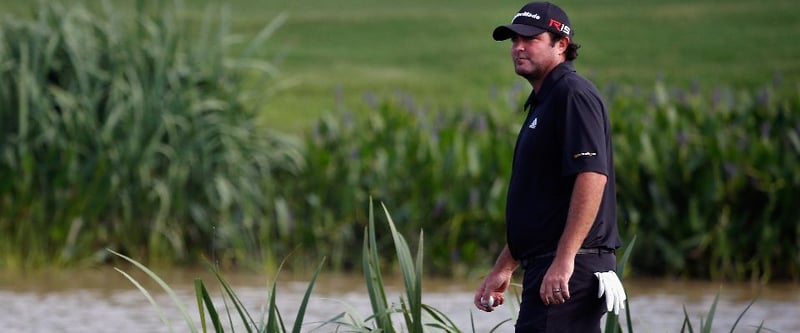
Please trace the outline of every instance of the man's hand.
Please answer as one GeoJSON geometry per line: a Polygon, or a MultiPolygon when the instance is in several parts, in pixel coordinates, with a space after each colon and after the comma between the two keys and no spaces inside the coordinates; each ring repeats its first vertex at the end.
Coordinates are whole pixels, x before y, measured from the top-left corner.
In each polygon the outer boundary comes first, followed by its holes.
{"type": "Polygon", "coordinates": [[[540,298],[545,305],[556,304],[562,304],[570,298],[569,282],[574,272],[575,258],[596,219],[607,181],[607,175],[595,172],[581,172],[576,177],[570,201],[566,223],[558,243],[553,261],[543,277],[539,292],[540,298]]]}
{"type": "Polygon", "coordinates": [[[620,309],[625,309],[624,303],[627,297],[621,282],[615,272],[611,271],[605,272],[597,272],[593,274],[599,279],[598,298],[599,298],[605,295],[607,310],[609,312],[613,311],[615,315],[618,315],[620,309]]]}
{"type": "Polygon", "coordinates": [[[474,304],[479,309],[486,312],[491,312],[496,307],[504,304],[504,293],[509,286],[512,274],[506,274],[502,272],[496,272],[494,270],[487,275],[482,283],[476,291],[474,297],[474,304]]]}
{"type": "Polygon", "coordinates": [[[508,289],[514,271],[518,266],[517,262],[513,259],[507,246],[505,246],[498,258],[492,271],[486,276],[481,284],[477,289],[474,295],[474,305],[479,309],[486,312],[491,312],[496,307],[504,303],[504,292],[508,289]]]}
{"type": "Polygon", "coordinates": [[[564,304],[570,297],[569,282],[574,270],[574,259],[565,259],[555,258],[543,277],[539,292],[541,300],[545,305],[556,304],[564,304]]]}

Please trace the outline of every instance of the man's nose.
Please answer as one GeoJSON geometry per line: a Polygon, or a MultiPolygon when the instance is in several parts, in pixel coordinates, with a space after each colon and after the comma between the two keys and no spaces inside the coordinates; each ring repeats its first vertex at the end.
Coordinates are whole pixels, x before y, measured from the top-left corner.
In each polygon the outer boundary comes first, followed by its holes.
{"type": "Polygon", "coordinates": [[[524,43],[522,43],[522,39],[518,36],[514,36],[511,40],[512,44],[512,50],[523,50],[524,48],[524,43]]]}

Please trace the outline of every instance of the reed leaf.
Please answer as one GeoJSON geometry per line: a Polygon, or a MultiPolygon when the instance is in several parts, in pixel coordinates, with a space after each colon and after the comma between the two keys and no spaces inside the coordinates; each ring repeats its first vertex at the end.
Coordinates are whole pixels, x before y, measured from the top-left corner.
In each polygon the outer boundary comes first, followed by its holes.
{"type": "MultiPolygon", "coordinates": [[[[404,282],[407,300],[409,306],[409,310],[406,314],[407,324],[410,332],[422,333],[423,326],[420,320],[422,307],[421,296],[421,282],[422,277],[421,266],[421,257],[418,256],[415,264],[411,256],[410,250],[407,243],[404,238],[397,230],[385,204],[382,205],[385,212],[394,242],[404,282]]],[[[422,232],[421,234],[418,255],[421,255],[422,241],[422,232]]]]}
{"type": "MultiPolygon", "coordinates": [[[[227,281],[223,279],[219,272],[213,268],[211,270],[224,292],[228,299],[230,299],[239,317],[247,332],[252,332],[257,329],[258,326],[246,308],[227,281]]],[[[274,329],[274,332],[277,332],[277,320],[275,316],[277,309],[275,305],[275,282],[274,282],[270,293],[269,306],[270,311],[267,323],[267,327],[274,329]]]]}
{"type": "MultiPolygon", "coordinates": [[[[284,326],[282,318],[276,304],[276,285],[274,282],[269,296],[268,309],[269,309],[268,314],[267,321],[265,326],[265,330],[269,332],[285,332],[286,330],[284,326]]],[[[248,332],[251,332],[251,328],[248,326],[248,332]]]]}
{"type": "Polygon", "coordinates": [[[224,329],[218,313],[204,283],[199,279],[195,279],[195,291],[198,305],[198,309],[200,316],[202,331],[207,333],[206,318],[204,308],[207,309],[210,318],[212,322],[215,332],[224,332],[224,329]]]}
{"type": "Polygon", "coordinates": [[[367,289],[370,299],[370,303],[373,311],[376,328],[388,333],[395,331],[391,320],[391,312],[387,302],[384,285],[380,269],[380,258],[377,251],[377,245],[375,233],[374,210],[371,199],[370,201],[369,214],[369,225],[365,233],[362,258],[363,267],[367,289]]]}
{"type": "MultiPolygon", "coordinates": [[[[617,261],[616,273],[620,281],[624,281],[625,267],[628,263],[633,252],[633,249],[636,243],[636,236],[634,236],[624,249],[622,257],[617,261]]],[[[619,316],[611,312],[607,312],[605,324],[604,333],[614,333],[621,332],[621,324],[619,321],[619,316]]],[[[633,328],[630,314],[629,297],[624,301],[628,332],[632,332],[633,328]]]]}
{"type": "MultiPolygon", "coordinates": [[[[175,306],[179,309],[185,321],[189,327],[190,332],[197,332],[197,329],[187,311],[175,292],[169,285],[154,272],[139,262],[124,255],[109,249],[108,251],[117,256],[134,265],[148,276],[160,286],[167,294],[173,302],[175,306]]],[[[124,274],[128,279],[137,284],[137,288],[142,289],[139,284],[132,280],[128,274],[124,274]]]]}
{"type": "Polygon", "coordinates": [[[694,333],[694,330],[690,319],[687,311],[685,305],[683,307],[684,318],[681,330],[681,333],[687,332],[688,329],[688,333],[694,333]]]}
{"type": "MultiPolygon", "coordinates": [[[[730,330],[730,333],[734,333],[736,327],[745,314],[751,307],[754,303],[755,303],[756,299],[753,299],[746,307],[737,317],[730,330]]],[[[763,320],[761,324],[756,331],[760,331],[762,329],[763,325],[763,320]]]]}
{"type": "Polygon", "coordinates": [[[292,331],[294,333],[300,333],[302,326],[307,306],[309,300],[315,283],[323,267],[324,259],[318,266],[313,275],[309,283],[305,293],[299,307],[298,312],[295,319],[294,324],[292,331]]]}
{"type": "Polygon", "coordinates": [[[720,292],[718,291],[716,295],[709,311],[705,320],[701,320],[701,333],[708,333],[712,332],[713,319],[716,313],[716,308],[719,300],[720,292]]]}
{"type": "Polygon", "coordinates": [[[151,305],[155,308],[156,312],[160,319],[167,327],[170,332],[174,332],[173,328],[158,304],[147,289],[143,286],[134,278],[128,274],[128,273],[117,268],[113,268],[131,282],[145,297],[151,305]]]}
{"type": "Polygon", "coordinates": [[[443,313],[439,310],[428,305],[422,303],[422,309],[433,319],[433,323],[426,324],[426,326],[433,327],[441,330],[445,332],[453,332],[451,333],[461,332],[461,331],[454,322],[443,313]]]}

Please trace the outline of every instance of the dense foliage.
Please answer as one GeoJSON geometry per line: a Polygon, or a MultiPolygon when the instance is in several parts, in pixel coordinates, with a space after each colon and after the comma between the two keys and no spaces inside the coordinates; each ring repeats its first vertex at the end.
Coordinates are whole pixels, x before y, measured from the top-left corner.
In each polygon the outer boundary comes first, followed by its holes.
{"type": "MultiPolygon", "coordinates": [[[[720,88],[710,94],[667,88],[661,81],[649,90],[608,87],[604,89],[611,111],[616,162],[621,233],[627,241],[636,235],[640,242],[631,265],[638,273],[695,277],[769,279],[773,277],[797,279],[800,275],[800,213],[795,208],[800,192],[800,90],[775,83],[753,92],[720,88]]],[[[346,248],[350,240],[347,221],[360,221],[354,214],[356,207],[370,194],[397,207],[395,218],[406,233],[422,227],[428,236],[428,254],[434,271],[449,272],[461,266],[479,267],[490,264],[504,240],[503,213],[504,198],[515,134],[524,116],[500,110],[427,110],[422,106],[391,101],[377,106],[365,118],[355,120],[344,114],[325,118],[305,137],[307,165],[300,180],[280,187],[298,186],[296,195],[313,200],[293,200],[298,219],[328,225],[307,239],[326,239],[325,246],[346,248]]]]}
{"type": "Polygon", "coordinates": [[[628,236],[637,234],[642,242],[633,261],[636,268],[652,274],[768,279],[773,276],[797,279],[800,274],[800,214],[796,208],[800,194],[800,88],[794,84],[786,86],[778,80],[754,91],[737,91],[719,88],[709,94],[677,89],[669,91],[660,83],[648,94],[639,98],[630,94],[612,93],[609,99],[613,101],[615,146],[622,226],[628,236]]]}
{"type": "Polygon", "coordinates": [[[278,189],[289,198],[292,224],[297,231],[290,233],[296,242],[329,254],[333,264],[348,268],[356,258],[349,256],[351,244],[358,239],[365,220],[362,212],[370,196],[395,207],[394,215],[402,232],[411,233],[415,230],[424,229],[430,242],[427,247],[430,262],[436,272],[464,272],[464,266],[484,262],[504,245],[504,229],[503,224],[505,192],[516,125],[499,119],[498,113],[473,112],[465,110],[428,110],[407,100],[405,106],[401,100],[388,100],[379,104],[364,118],[347,113],[326,116],[304,137],[306,166],[298,178],[278,178],[278,189]]]}
{"type": "Polygon", "coordinates": [[[224,54],[228,39],[224,21],[210,19],[195,25],[177,17],[178,8],[163,5],[156,11],[139,1],[135,21],[109,8],[97,15],[81,7],[68,8],[57,4],[42,5],[35,20],[23,20],[5,16],[0,25],[0,152],[0,266],[35,266],[47,263],[103,260],[107,247],[152,260],[179,261],[212,251],[222,254],[238,249],[257,248],[270,231],[263,224],[272,210],[270,188],[263,184],[275,169],[297,169],[297,151],[281,137],[256,127],[244,85],[260,69],[269,67],[246,56],[234,58],[224,54]]]}

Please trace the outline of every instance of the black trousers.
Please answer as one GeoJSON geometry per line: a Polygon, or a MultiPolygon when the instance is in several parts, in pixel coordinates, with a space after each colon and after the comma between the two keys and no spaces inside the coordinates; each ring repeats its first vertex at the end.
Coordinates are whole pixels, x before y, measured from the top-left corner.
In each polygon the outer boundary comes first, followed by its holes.
{"type": "Polygon", "coordinates": [[[515,328],[515,333],[553,333],[557,332],[574,333],[601,333],[600,320],[606,312],[605,299],[597,297],[598,287],[598,281],[593,273],[615,270],[616,266],[616,257],[614,253],[601,253],[597,254],[580,254],[576,256],[574,271],[569,283],[570,299],[562,304],[545,305],[538,294],[544,276],[554,257],[539,258],[526,263],[523,282],[523,290],[518,318],[515,328]]]}

